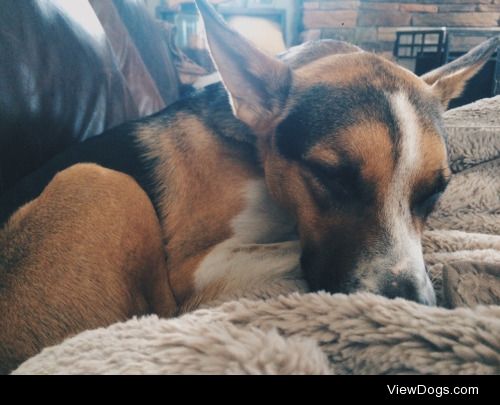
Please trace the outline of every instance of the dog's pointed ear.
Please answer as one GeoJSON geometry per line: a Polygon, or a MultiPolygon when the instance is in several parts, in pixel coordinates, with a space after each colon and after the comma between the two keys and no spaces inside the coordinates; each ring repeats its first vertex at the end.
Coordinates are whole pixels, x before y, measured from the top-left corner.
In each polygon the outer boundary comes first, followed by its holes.
{"type": "Polygon", "coordinates": [[[286,64],[260,51],[244,37],[230,28],[206,0],[196,0],[196,4],[202,17],[209,49],[213,60],[219,72],[230,99],[231,105],[235,116],[247,124],[258,134],[266,132],[276,121],[286,102],[291,84],[291,70],[286,64]]]}
{"type": "Polygon", "coordinates": [[[500,42],[500,36],[496,36],[486,41],[472,49],[466,54],[455,60],[428,73],[424,74],[421,78],[428,84],[432,86],[432,90],[440,99],[445,108],[451,100],[460,96],[468,80],[476,74],[488,60],[495,51],[500,42]]]}

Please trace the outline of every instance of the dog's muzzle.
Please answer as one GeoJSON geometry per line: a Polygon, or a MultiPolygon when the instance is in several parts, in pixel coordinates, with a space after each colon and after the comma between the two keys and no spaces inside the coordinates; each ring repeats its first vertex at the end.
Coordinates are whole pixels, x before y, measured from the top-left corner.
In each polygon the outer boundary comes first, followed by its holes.
{"type": "Polygon", "coordinates": [[[402,272],[402,273],[389,276],[390,277],[385,278],[379,287],[380,294],[381,294],[389,298],[402,298],[426,305],[432,306],[436,305],[436,297],[434,289],[426,271],[425,277],[416,277],[412,274],[407,272],[402,272]]]}
{"type": "Polygon", "coordinates": [[[436,305],[436,295],[422,256],[408,257],[396,261],[396,264],[386,256],[381,256],[365,261],[355,272],[357,280],[359,281],[359,290],[363,290],[382,295],[389,298],[402,298],[426,305],[432,306],[436,305]]]}

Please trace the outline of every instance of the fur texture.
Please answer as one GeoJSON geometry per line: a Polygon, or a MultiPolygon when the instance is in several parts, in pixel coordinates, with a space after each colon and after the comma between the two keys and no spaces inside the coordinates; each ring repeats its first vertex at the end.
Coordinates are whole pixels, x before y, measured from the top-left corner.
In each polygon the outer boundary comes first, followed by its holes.
{"type": "MultiPolygon", "coordinates": [[[[15,374],[118,373],[148,374],[154,373],[323,374],[396,374],[400,373],[437,374],[500,374],[500,302],[484,307],[481,297],[485,290],[479,280],[475,287],[481,290],[471,302],[463,299],[459,302],[472,308],[431,308],[401,299],[392,300],[365,293],[350,295],[318,293],[306,294],[302,280],[299,272],[284,279],[226,303],[211,302],[212,308],[204,308],[175,319],[163,320],[153,316],[130,320],[107,328],[88,331],[67,340],[60,345],[48,348],[19,367],[15,374]]],[[[487,283],[500,283],[494,276],[500,263],[500,191],[498,135],[500,130],[498,112],[500,97],[448,112],[450,158],[456,172],[435,213],[431,216],[423,242],[424,254],[437,294],[438,304],[443,305],[443,267],[454,262],[473,261],[488,266],[487,283]],[[461,131],[456,116],[469,123],[476,112],[489,109],[494,113],[484,120],[489,123],[486,136],[483,128],[461,131]],[[493,133],[497,136],[490,142],[484,141],[493,133]]],[[[446,291],[454,291],[454,277],[444,279],[446,291]]]]}

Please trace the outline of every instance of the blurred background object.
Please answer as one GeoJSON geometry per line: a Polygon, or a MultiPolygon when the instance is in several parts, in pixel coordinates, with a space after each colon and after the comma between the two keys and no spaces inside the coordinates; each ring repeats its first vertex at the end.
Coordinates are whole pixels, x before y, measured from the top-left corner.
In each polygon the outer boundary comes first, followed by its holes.
{"type": "MultiPolygon", "coordinates": [[[[211,2],[232,28],[239,32],[250,40],[258,47],[265,52],[274,55],[299,42],[299,35],[301,27],[301,0],[212,0],[211,2]]],[[[209,71],[214,71],[202,34],[200,21],[193,0],[164,0],[159,2],[156,12],[157,17],[175,25],[177,29],[176,45],[195,62],[209,71]]]]}

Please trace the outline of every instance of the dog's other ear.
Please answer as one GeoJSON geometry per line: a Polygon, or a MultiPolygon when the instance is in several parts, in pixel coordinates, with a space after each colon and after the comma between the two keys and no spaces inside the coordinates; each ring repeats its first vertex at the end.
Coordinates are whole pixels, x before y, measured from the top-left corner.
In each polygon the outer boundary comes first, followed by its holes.
{"type": "Polygon", "coordinates": [[[286,102],[291,82],[291,71],[286,64],[261,52],[252,44],[238,33],[229,28],[223,20],[206,0],[195,0],[203,20],[209,49],[213,60],[219,72],[225,87],[228,92],[234,115],[247,124],[258,134],[266,132],[275,122],[286,102]]]}
{"type": "Polygon", "coordinates": [[[320,39],[306,42],[292,47],[277,55],[278,59],[284,62],[293,70],[298,69],[321,58],[332,55],[339,54],[348,54],[352,53],[363,52],[361,48],[343,41],[328,39],[320,39]]]}
{"type": "Polygon", "coordinates": [[[471,49],[468,53],[453,61],[430,72],[423,75],[422,79],[431,86],[434,92],[441,100],[442,103],[446,108],[451,100],[460,96],[468,80],[476,74],[488,60],[495,51],[499,44],[500,40],[500,36],[496,36],[471,49]]]}

